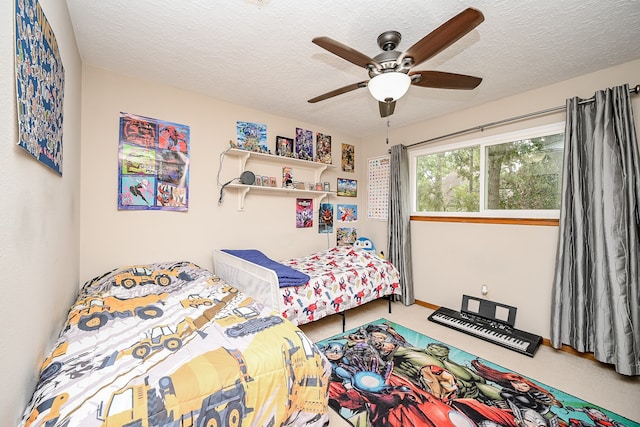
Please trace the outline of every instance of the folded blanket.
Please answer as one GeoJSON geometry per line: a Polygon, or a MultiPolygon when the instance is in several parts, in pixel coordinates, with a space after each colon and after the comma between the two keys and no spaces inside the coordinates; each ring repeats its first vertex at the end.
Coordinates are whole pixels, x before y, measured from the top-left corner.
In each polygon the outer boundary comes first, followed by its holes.
{"type": "Polygon", "coordinates": [[[297,286],[306,284],[310,280],[310,276],[273,260],[269,258],[261,252],[253,249],[243,250],[231,250],[223,249],[222,251],[272,270],[276,273],[279,281],[279,287],[297,286]]]}

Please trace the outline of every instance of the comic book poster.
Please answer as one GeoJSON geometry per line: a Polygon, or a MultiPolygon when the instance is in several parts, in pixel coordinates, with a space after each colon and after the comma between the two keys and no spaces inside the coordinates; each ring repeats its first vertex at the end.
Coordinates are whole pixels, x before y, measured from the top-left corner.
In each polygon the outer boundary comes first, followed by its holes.
{"type": "Polygon", "coordinates": [[[296,201],[296,228],[308,228],[313,227],[313,199],[297,198],[296,201]]]}
{"type": "Polygon", "coordinates": [[[338,204],[337,211],[338,209],[338,220],[342,222],[354,222],[358,220],[358,206],[354,204],[338,204]]]}
{"type": "Polygon", "coordinates": [[[296,158],[309,161],[313,161],[313,132],[310,130],[305,130],[300,128],[296,128],[295,144],[295,148],[296,158]]]}
{"type": "Polygon", "coordinates": [[[64,69],[54,33],[37,0],[15,0],[15,66],[18,130],[18,145],[36,159],[60,175],[62,175],[63,131],[64,69]]]}
{"type": "Polygon", "coordinates": [[[120,113],[118,184],[118,210],[171,210],[184,211],[188,210],[189,154],[190,128],[188,126],[126,113],[120,113]]]}
{"type": "Polygon", "coordinates": [[[293,169],[294,168],[286,166],[282,168],[282,187],[288,188],[292,188],[293,186],[293,169]]]}
{"type": "Polygon", "coordinates": [[[357,228],[339,227],[336,231],[336,236],[337,246],[350,246],[354,244],[357,239],[357,228]]]}
{"type": "Polygon", "coordinates": [[[331,136],[322,134],[318,132],[316,135],[316,161],[321,163],[330,164],[332,163],[331,152],[331,136]]]}
{"type": "Polygon", "coordinates": [[[355,172],[355,165],[354,167],[355,159],[355,147],[352,145],[342,143],[342,157],[341,159],[342,171],[349,172],[355,172]]]}
{"type": "Polygon", "coordinates": [[[289,138],[280,136],[276,136],[276,155],[287,157],[294,157],[294,142],[293,138],[289,138]]]}
{"type": "Polygon", "coordinates": [[[318,230],[320,234],[327,233],[333,233],[334,211],[333,204],[321,203],[319,210],[319,221],[318,230]]]}
{"type": "Polygon", "coordinates": [[[237,132],[238,148],[250,151],[266,153],[268,152],[267,137],[267,128],[266,124],[252,123],[249,122],[237,121],[237,132]]]}

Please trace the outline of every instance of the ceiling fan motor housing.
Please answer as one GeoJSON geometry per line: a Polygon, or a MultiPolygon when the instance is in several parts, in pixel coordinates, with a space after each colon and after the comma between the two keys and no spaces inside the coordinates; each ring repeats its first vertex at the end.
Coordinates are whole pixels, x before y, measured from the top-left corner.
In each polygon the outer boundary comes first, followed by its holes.
{"type": "Polygon", "coordinates": [[[401,34],[396,31],[386,31],[379,35],[377,39],[377,43],[380,48],[384,51],[393,51],[399,44],[401,40],[401,34]]]}
{"type": "Polygon", "coordinates": [[[373,78],[375,76],[383,73],[390,72],[394,72],[408,73],[410,67],[406,66],[403,60],[400,64],[397,59],[403,54],[397,51],[386,51],[388,52],[383,52],[373,58],[379,65],[379,67],[373,66],[369,68],[369,77],[373,78]]]}

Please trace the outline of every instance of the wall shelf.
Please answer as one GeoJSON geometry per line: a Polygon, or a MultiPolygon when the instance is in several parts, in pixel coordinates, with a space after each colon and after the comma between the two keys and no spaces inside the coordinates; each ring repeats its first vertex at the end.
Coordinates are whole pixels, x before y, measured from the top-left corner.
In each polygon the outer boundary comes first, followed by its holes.
{"type": "Polygon", "coordinates": [[[248,185],[232,183],[225,188],[232,188],[237,190],[238,194],[238,210],[240,211],[244,210],[244,200],[247,194],[251,192],[262,194],[280,196],[314,198],[316,204],[321,202],[330,192],[283,188],[277,187],[269,187],[253,185],[248,185]]]}
{"type": "MultiPolygon", "coordinates": [[[[297,169],[304,169],[313,173],[313,179],[309,182],[322,182],[321,176],[328,168],[336,168],[335,165],[326,164],[293,158],[249,151],[237,149],[231,149],[226,152],[227,156],[237,159],[238,172],[238,176],[247,169],[247,163],[261,163],[273,166],[288,166],[297,169]]],[[[233,189],[237,192],[238,200],[238,211],[244,210],[244,203],[246,195],[252,192],[259,194],[277,196],[313,198],[316,204],[319,204],[327,195],[333,193],[329,191],[319,191],[278,187],[251,185],[246,185],[238,183],[232,183],[225,187],[233,189]]]]}

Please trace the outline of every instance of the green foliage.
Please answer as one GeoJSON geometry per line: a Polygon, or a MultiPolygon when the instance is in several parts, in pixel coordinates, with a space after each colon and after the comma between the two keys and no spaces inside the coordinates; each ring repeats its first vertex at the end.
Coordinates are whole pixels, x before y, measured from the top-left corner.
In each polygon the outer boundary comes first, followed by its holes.
{"type": "Polygon", "coordinates": [[[479,176],[480,154],[478,146],[428,155],[419,157],[417,161],[417,207],[419,211],[440,212],[467,212],[479,210],[479,176]]]}
{"type": "MultiPolygon", "coordinates": [[[[486,175],[486,208],[496,210],[528,210],[559,209],[560,200],[563,142],[563,134],[553,135],[487,146],[485,163],[486,175]]],[[[421,156],[417,158],[416,170],[417,198],[417,210],[425,212],[478,212],[480,203],[480,146],[475,146],[421,156]]]]}
{"type": "Polygon", "coordinates": [[[559,209],[560,201],[563,134],[554,135],[517,141],[488,147],[488,156],[490,166],[488,170],[488,193],[496,197],[488,197],[488,209],[514,210],[532,210],[559,209]],[[497,175],[499,179],[491,179],[497,175]]]}

